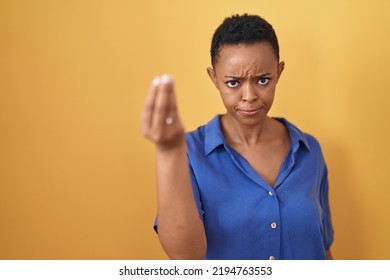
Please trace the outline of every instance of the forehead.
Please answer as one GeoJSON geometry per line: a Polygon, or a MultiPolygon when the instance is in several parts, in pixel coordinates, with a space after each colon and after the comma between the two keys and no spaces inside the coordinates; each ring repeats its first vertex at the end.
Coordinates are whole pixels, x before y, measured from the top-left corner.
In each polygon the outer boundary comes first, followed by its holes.
{"type": "Polygon", "coordinates": [[[276,58],[272,47],[267,43],[255,43],[253,44],[249,44],[227,45],[222,47],[218,55],[218,59],[214,68],[225,71],[244,72],[246,73],[270,71],[276,67],[278,62],[276,58]]]}

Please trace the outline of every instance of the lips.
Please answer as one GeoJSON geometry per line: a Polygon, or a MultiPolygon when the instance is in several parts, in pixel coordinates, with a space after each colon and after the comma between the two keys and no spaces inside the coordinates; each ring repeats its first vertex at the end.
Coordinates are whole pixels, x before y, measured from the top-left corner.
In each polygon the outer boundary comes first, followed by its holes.
{"type": "Polygon", "coordinates": [[[245,116],[253,116],[257,114],[257,113],[261,111],[262,108],[247,108],[243,109],[237,109],[237,111],[240,111],[238,112],[245,116]]]}

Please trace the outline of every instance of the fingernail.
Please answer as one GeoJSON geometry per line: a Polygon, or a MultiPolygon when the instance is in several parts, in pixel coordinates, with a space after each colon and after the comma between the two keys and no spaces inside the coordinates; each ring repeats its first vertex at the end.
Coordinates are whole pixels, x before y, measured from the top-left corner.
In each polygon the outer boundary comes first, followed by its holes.
{"type": "Polygon", "coordinates": [[[158,76],[154,78],[152,82],[153,87],[154,86],[158,86],[160,84],[161,78],[158,76]]]}
{"type": "Polygon", "coordinates": [[[170,75],[164,74],[161,79],[161,81],[163,84],[167,84],[173,81],[172,77],[168,76],[170,75]]]}

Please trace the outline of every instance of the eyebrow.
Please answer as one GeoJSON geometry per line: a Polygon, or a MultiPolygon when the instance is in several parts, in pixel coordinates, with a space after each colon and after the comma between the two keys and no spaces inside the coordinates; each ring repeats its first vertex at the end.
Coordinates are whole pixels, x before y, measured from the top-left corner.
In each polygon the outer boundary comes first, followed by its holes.
{"type": "MultiPolygon", "coordinates": [[[[223,76],[226,78],[238,79],[242,79],[245,77],[241,76],[227,75],[223,76]]],[[[262,77],[271,75],[271,73],[266,73],[262,74],[253,76],[256,78],[260,78],[262,77]]]]}

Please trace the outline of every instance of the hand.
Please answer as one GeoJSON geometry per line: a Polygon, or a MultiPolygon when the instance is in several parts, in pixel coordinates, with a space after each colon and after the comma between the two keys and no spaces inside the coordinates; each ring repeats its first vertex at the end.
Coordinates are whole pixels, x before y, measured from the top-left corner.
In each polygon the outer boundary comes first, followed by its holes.
{"type": "Polygon", "coordinates": [[[185,133],[184,128],[178,114],[174,88],[174,81],[169,75],[163,75],[165,76],[155,78],[150,87],[144,106],[141,119],[141,132],[143,136],[154,142],[157,148],[161,150],[170,150],[185,144],[185,133]]]}

